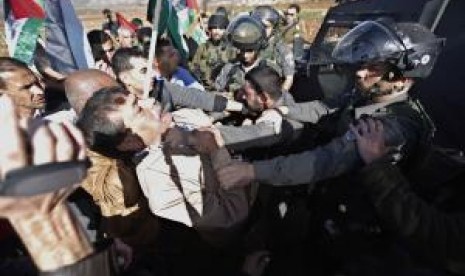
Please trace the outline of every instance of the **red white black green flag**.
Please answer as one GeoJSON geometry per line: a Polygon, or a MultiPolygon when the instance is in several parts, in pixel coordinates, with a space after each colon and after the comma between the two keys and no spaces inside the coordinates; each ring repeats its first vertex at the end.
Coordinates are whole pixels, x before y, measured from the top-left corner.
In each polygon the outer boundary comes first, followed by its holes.
{"type": "Polygon", "coordinates": [[[5,0],[4,3],[6,35],[8,47],[9,55],[28,64],[31,64],[36,47],[37,41],[39,34],[43,29],[45,17],[46,17],[44,7],[43,0],[5,0]]]}
{"type": "Polygon", "coordinates": [[[93,67],[93,59],[87,37],[81,22],[77,16],[70,0],[4,0],[5,12],[6,39],[10,56],[24,62],[29,65],[33,64],[34,56],[39,37],[52,68],[58,72],[66,74],[77,70],[91,68],[93,67]]]}

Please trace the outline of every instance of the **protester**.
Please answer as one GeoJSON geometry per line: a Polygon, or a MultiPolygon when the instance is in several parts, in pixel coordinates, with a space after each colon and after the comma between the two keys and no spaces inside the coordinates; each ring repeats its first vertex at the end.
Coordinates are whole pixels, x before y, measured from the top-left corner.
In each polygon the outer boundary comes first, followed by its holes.
{"type": "MultiPolygon", "coordinates": [[[[90,243],[83,229],[64,200],[76,186],[71,184],[56,191],[38,194],[33,193],[34,187],[30,187],[31,193],[24,192],[27,196],[7,194],[3,191],[0,197],[0,215],[8,218],[23,241],[31,256],[40,271],[49,275],[60,275],[67,272],[71,275],[79,275],[79,271],[87,269],[98,271],[102,275],[111,275],[112,268],[108,253],[108,247],[102,251],[94,254],[94,249],[90,243]],[[49,231],[54,228],[58,231],[49,231]]],[[[8,96],[2,96],[0,100],[1,109],[2,133],[4,139],[2,143],[1,158],[2,179],[5,181],[14,171],[19,172],[30,177],[34,177],[34,171],[28,171],[30,165],[38,169],[40,165],[85,159],[85,154],[82,134],[73,125],[44,124],[36,130],[31,137],[25,140],[21,134],[23,130],[20,126],[14,104],[8,96]],[[35,148],[30,156],[29,147],[35,148]]],[[[45,186],[50,183],[34,183],[45,186]]],[[[40,179],[39,169],[35,172],[40,179]]],[[[66,177],[62,177],[61,181],[66,182],[66,177]]],[[[15,274],[13,270],[8,273],[15,274]]]]}
{"type": "Polygon", "coordinates": [[[39,113],[45,106],[45,101],[43,85],[39,78],[22,62],[12,58],[4,57],[0,57],[0,89],[2,93],[10,96],[21,119],[30,119],[39,113]]]}
{"type": "Polygon", "coordinates": [[[154,62],[155,69],[160,73],[161,77],[167,80],[171,83],[190,88],[193,88],[204,91],[205,89],[191,74],[188,70],[179,65],[181,61],[179,53],[176,49],[168,39],[159,39],[157,43],[157,47],[155,53],[156,58],[154,62]]]}
{"type": "Polygon", "coordinates": [[[213,168],[207,167],[213,164],[217,166],[230,162],[227,151],[216,152],[220,145],[209,145],[207,141],[196,140],[191,144],[205,154],[210,155],[212,159],[211,164],[198,157],[193,159],[192,154],[180,152],[175,149],[170,150],[160,148],[162,136],[167,130],[171,122],[169,114],[161,114],[159,110],[152,111],[148,108],[140,108],[135,96],[126,92],[120,88],[112,90],[103,90],[98,92],[89,101],[79,122],[90,148],[108,156],[130,156],[136,154],[148,147],[148,155],[138,164],[137,173],[143,191],[149,202],[152,212],[158,216],[196,227],[206,239],[223,241],[221,231],[227,231],[245,219],[249,204],[244,190],[239,190],[228,193],[221,191],[213,176],[213,168]],[[202,172],[209,174],[199,178],[202,183],[193,186],[192,180],[202,172]],[[176,192],[179,183],[183,187],[181,194],[176,192]],[[177,168],[178,157],[180,164],[191,164],[177,168]],[[189,203],[195,211],[194,213],[189,212],[189,203]],[[156,186],[152,182],[155,178],[158,182],[156,186]],[[166,157],[160,159],[160,153],[166,157]],[[119,105],[118,100],[125,101],[119,105]],[[104,112],[113,109],[112,113],[104,112]],[[131,129],[131,133],[127,133],[127,129],[131,129]],[[106,131],[104,125],[108,126],[106,131]],[[216,230],[221,232],[215,234],[216,230]],[[186,203],[182,203],[185,198],[186,203]]]}
{"type": "Polygon", "coordinates": [[[116,51],[116,47],[114,42],[110,35],[102,31],[98,30],[91,30],[87,35],[95,62],[95,68],[111,75],[114,75],[111,66],[111,60],[115,51],[116,51]]]}
{"type": "Polygon", "coordinates": [[[102,28],[101,29],[111,36],[115,36],[117,33],[118,27],[117,23],[113,20],[112,11],[108,9],[104,9],[103,11],[102,9],[102,13],[105,18],[105,22],[102,24],[102,28]]]}
{"type": "MultiPolygon", "coordinates": [[[[151,89],[155,90],[157,95],[161,94],[169,98],[165,104],[170,105],[170,108],[180,107],[199,108],[206,111],[211,111],[222,112],[226,110],[239,112],[244,108],[242,104],[237,102],[228,100],[224,97],[205,92],[194,88],[189,88],[158,80],[157,82],[153,82],[151,89]]],[[[118,79],[125,87],[130,92],[142,98],[143,92],[143,83],[147,69],[147,59],[142,51],[135,48],[129,48],[125,49],[119,49],[115,54],[112,61],[113,65],[113,69],[118,79]]]]}
{"type": "MultiPolygon", "coordinates": [[[[61,55],[46,47],[52,38],[81,36],[80,25],[73,29],[53,28],[62,21],[49,19],[50,6],[45,2],[30,7],[24,24],[19,24],[17,1],[5,1],[11,17],[16,19],[7,38],[13,58],[0,57],[0,239],[0,274],[11,275],[279,275],[465,275],[465,241],[462,237],[463,187],[465,160],[461,154],[451,156],[431,145],[435,126],[417,97],[423,95],[419,83],[431,74],[444,44],[431,30],[417,23],[399,23],[383,18],[357,22],[329,48],[331,64],[327,69],[351,81],[337,97],[307,102],[295,102],[292,92],[296,61],[303,61],[306,30],[300,5],[292,2],[283,13],[269,5],[259,5],[234,17],[235,11],[219,6],[212,14],[200,13],[191,0],[184,3],[163,2],[157,37],[131,9],[131,23],[117,12],[115,22],[109,9],[102,10],[105,19],[101,28],[87,33],[88,43],[72,43],[72,57],[85,68],[91,63],[84,52],[91,50],[96,66],[67,74],[53,70],[49,55],[61,55]],[[199,24],[210,37],[205,44],[197,44],[200,33],[195,33],[199,24]],[[55,97],[44,97],[44,89],[58,91],[63,98],[55,97]],[[180,53],[192,60],[188,68],[180,53]],[[150,42],[157,42],[153,53],[149,53],[150,42]],[[50,34],[50,30],[60,30],[64,33],[50,34]]],[[[66,24],[71,4],[56,9],[66,24]]],[[[321,85],[329,84],[320,72],[316,75],[321,85]]]]}
{"type": "Polygon", "coordinates": [[[135,33],[133,30],[123,26],[122,26],[118,28],[117,34],[117,39],[119,43],[120,48],[130,48],[134,46],[135,40],[135,33]]]}
{"type": "Polygon", "coordinates": [[[97,69],[91,69],[85,70],[78,71],[69,75],[64,82],[65,94],[71,108],[53,113],[45,117],[46,120],[57,122],[64,122],[66,121],[74,123],[77,119],[77,114],[79,114],[87,101],[93,94],[96,91],[104,87],[118,86],[118,84],[116,80],[107,74],[97,69]]]}

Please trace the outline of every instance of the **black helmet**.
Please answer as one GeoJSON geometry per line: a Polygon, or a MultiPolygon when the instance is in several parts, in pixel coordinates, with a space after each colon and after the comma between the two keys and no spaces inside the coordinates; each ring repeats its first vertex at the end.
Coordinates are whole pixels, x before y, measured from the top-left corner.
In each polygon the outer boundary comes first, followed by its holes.
{"type": "Polygon", "coordinates": [[[431,73],[435,62],[444,44],[444,39],[437,38],[432,32],[422,25],[415,23],[391,23],[379,20],[380,21],[367,21],[363,22],[344,35],[333,50],[332,57],[338,62],[353,64],[371,62],[387,62],[395,66],[405,77],[425,78],[431,73]]]}
{"type": "Polygon", "coordinates": [[[214,14],[210,16],[208,20],[208,28],[212,28],[210,29],[216,28],[221,29],[225,29],[228,27],[229,23],[229,21],[227,17],[222,14],[214,14]]]}
{"type": "Polygon", "coordinates": [[[265,43],[266,38],[266,34],[263,25],[259,21],[252,17],[247,15],[237,17],[235,20],[233,20],[228,28],[227,33],[228,40],[232,43],[233,46],[241,50],[258,50],[262,48],[265,43]]]}
{"type": "Polygon", "coordinates": [[[277,26],[281,19],[281,17],[277,10],[272,7],[273,6],[265,5],[260,5],[262,6],[258,6],[251,12],[251,16],[257,19],[261,22],[265,20],[269,21],[275,28],[277,26]]]}

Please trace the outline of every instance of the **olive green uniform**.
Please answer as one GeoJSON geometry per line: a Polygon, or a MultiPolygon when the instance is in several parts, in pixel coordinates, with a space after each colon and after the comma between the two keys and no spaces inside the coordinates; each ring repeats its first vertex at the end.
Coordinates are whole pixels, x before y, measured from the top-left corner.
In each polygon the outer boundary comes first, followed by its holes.
{"type": "Polygon", "coordinates": [[[293,76],[295,72],[295,64],[294,57],[292,51],[282,40],[276,36],[271,38],[269,43],[266,48],[260,51],[259,58],[270,61],[274,63],[279,67],[280,71],[279,73],[284,77],[289,76],[293,76]]]}
{"type": "Polygon", "coordinates": [[[199,46],[194,56],[190,66],[191,70],[207,89],[208,90],[213,88],[213,83],[223,66],[227,63],[235,58],[236,54],[236,50],[222,41],[218,43],[213,43],[210,39],[207,42],[199,46]]]}

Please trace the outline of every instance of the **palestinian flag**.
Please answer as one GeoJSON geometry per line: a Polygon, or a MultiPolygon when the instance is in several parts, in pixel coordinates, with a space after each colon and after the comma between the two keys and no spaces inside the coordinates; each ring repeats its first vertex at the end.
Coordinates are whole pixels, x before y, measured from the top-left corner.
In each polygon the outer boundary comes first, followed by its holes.
{"type": "Polygon", "coordinates": [[[86,34],[79,19],[78,19],[70,0],[5,0],[5,13],[6,37],[10,56],[26,63],[32,66],[37,43],[40,40],[52,68],[58,72],[66,74],[81,69],[92,68],[94,62],[86,34]]]}
{"type": "Polygon", "coordinates": [[[189,9],[193,10],[198,11],[199,9],[198,5],[197,0],[184,0],[186,1],[186,5],[189,9]]]}
{"type": "Polygon", "coordinates": [[[175,5],[180,23],[180,29],[182,33],[191,38],[195,40],[198,45],[202,44],[206,42],[208,38],[205,32],[201,29],[199,24],[197,24],[198,14],[198,5],[196,0],[178,0],[177,5],[175,5]]]}
{"type": "MultiPolygon", "coordinates": [[[[44,47],[51,65],[53,69],[61,73],[67,74],[78,70],[92,68],[94,67],[94,61],[86,33],[79,18],[77,16],[73,6],[70,0],[43,0],[45,4],[44,6],[46,13],[46,20],[44,28],[44,47]]],[[[16,2],[18,0],[12,0],[16,2]]]]}
{"type": "Polygon", "coordinates": [[[119,27],[122,27],[132,31],[132,32],[136,32],[138,28],[137,26],[126,19],[121,13],[117,12],[116,13],[116,17],[119,27]]]}
{"type": "MultiPolygon", "coordinates": [[[[158,30],[160,34],[167,32],[172,41],[174,45],[178,50],[183,58],[187,60],[188,52],[188,48],[186,43],[183,37],[183,33],[180,27],[178,15],[176,10],[172,4],[170,0],[159,0],[163,2],[162,3],[159,22],[159,26],[158,30]]],[[[149,0],[147,12],[147,20],[151,22],[154,17],[155,5],[157,0],[149,0]]]]}
{"type": "Polygon", "coordinates": [[[5,24],[5,29],[9,55],[28,64],[32,63],[34,53],[36,48],[37,40],[41,31],[43,31],[44,22],[46,17],[43,0],[4,0],[5,24]]]}

